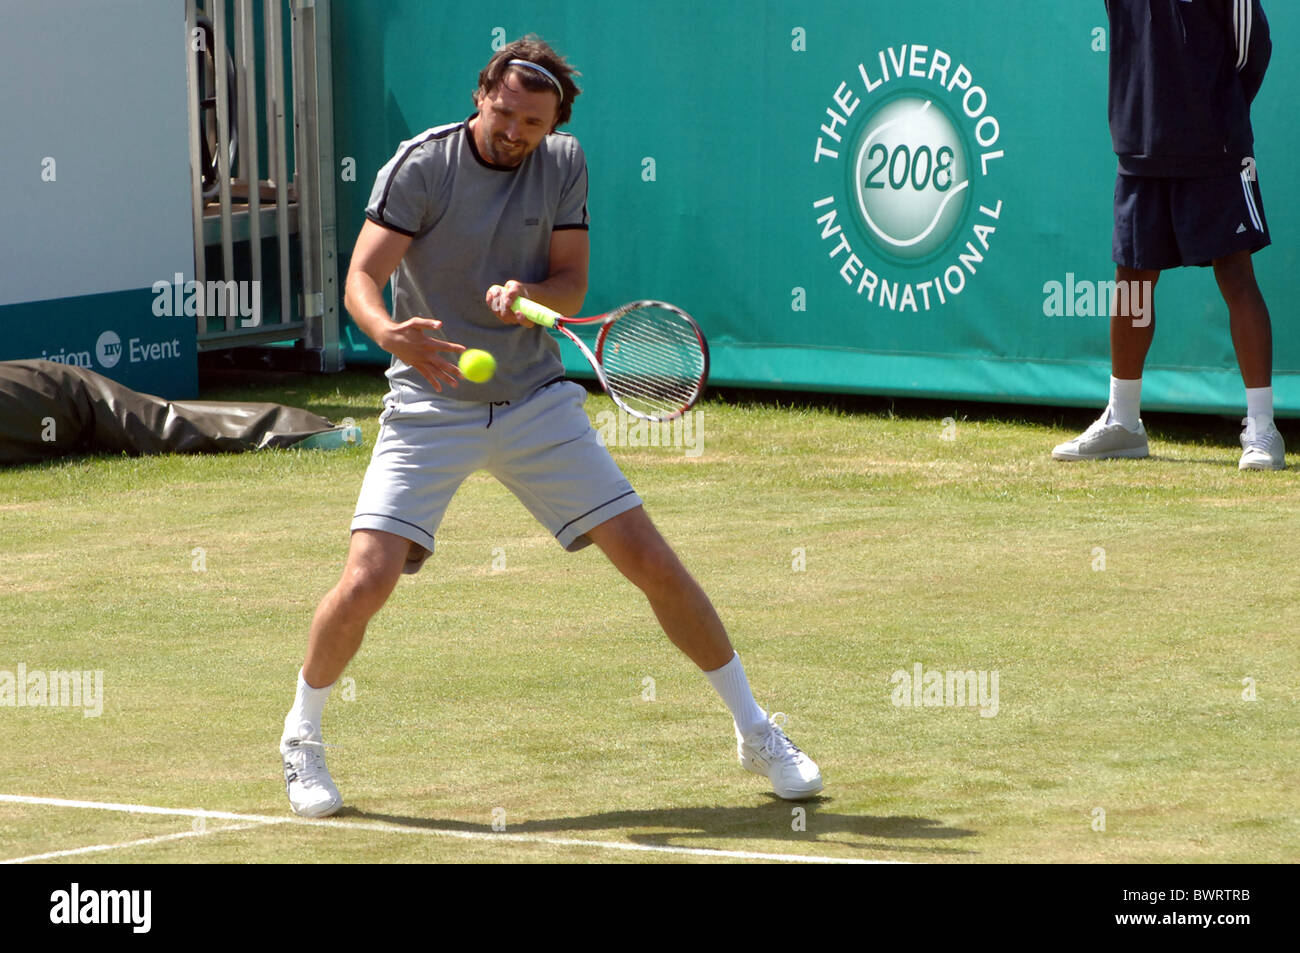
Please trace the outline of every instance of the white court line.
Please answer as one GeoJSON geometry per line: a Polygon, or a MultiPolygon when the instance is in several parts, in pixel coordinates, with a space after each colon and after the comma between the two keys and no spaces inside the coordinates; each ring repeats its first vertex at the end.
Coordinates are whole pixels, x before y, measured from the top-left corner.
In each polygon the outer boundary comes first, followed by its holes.
{"type": "Polygon", "coordinates": [[[207,834],[247,829],[263,825],[261,821],[219,828],[186,831],[114,844],[102,844],[32,855],[16,858],[0,860],[0,865],[17,864],[77,855],[114,850],[163,842],[189,837],[203,836],[207,834]]]}
{"type": "Polygon", "coordinates": [[[399,834],[448,837],[466,840],[499,841],[636,852],[661,853],[734,859],[837,864],[881,864],[906,863],[902,861],[828,857],[812,855],[757,852],[599,841],[502,832],[463,831],[340,819],[307,819],[289,815],[279,816],[256,815],[198,809],[186,809],[5,794],[0,794],[0,802],[102,810],[131,813],[212,818],[252,822],[256,824],[291,824],[399,834]]]}

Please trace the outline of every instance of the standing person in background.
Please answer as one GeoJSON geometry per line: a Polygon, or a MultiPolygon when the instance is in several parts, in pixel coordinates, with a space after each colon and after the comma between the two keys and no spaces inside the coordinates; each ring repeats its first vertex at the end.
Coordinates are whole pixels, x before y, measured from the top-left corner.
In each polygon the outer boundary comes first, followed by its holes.
{"type": "Polygon", "coordinates": [[[1250,108],[1262,84],[1271,54],[1269,28],[1260,0],[1106,0],[1110,32],[1109,119],[1119,170],[1115,190],[1113,252],[1118,290],[1110,330],[1112,370],[1109,402],[1101,417],[1080,436],[1053,449],[1053,458],[1068,461],[1149,456],[1147,435],[1139,415],[1143,368],[1155,331],[1154,288],[1163,270],[1184,266],[1212,266],[1229,313],[1232,340],[1247,393],[1240,469],[1284,469],[1284,442],[1273,421],[1271,321],[1253,271],[1252,254],[1271,244],[1257,174],[1250,108]]]}

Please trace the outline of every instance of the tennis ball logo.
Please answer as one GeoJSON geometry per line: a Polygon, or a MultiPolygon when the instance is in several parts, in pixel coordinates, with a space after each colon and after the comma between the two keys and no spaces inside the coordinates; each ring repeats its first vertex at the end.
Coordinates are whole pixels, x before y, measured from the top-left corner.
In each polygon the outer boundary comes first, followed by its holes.
{"type": "Polygon", "coordinates": [[[905,95],[887,102],[865,121],[855,150],[853,170],[857,208],[870,238],[884,255],[913,262],[932,256],[946,245],[962,222],[969,193],[968,156],[959,131],[945,109],[929,97],[905,95]]]}

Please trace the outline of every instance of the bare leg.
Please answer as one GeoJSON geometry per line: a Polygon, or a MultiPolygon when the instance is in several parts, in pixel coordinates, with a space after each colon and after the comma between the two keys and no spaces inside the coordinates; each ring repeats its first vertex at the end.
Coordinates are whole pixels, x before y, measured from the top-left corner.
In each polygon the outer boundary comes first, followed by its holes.
{"type": "Polygon", "coordinates": [[[721,621],[708,597],[680,561],[640,506],[619,515],[592,529],[587,534],[625,576],[645,593],[656,616],[669,639],[700,668],[707,672],[720,668],[732,660],[734,651],[721,621]]]}
{"type": "Polygon", "coordinates": [[[1121,380],[1136,380],[1142,378],[1144,363],[1154,336],[1155,324],[1154,291],[1160,272],[1117,266],[1116,276],[1117,290],[1111,319],[1110,336],[1112,367],[1112,376],[1121,380]]]}
{"type": "Polygon", "coordinates": [[[369,620],[385,603],[400,576],[411,543],[407,539],[389,533],[371,530],[358,530],[352,533],[347,561],[340,580],[320,602],[312,622],[303,674],[304,679],[312,688],[322,688],[336,681],[360,646],[369,620]]]}
{"type": "Polygon", "coordinates": [[[335,813],[342,805],[342,798],[325,765],[320,734],[320,713],[328,693],[326,689],[336,681],[360,646],[368,620],[380,609],[391,592],[404,565],[410,542],[393,534],[360,529],[351,535],[348,558],[341,579],[319,603],[312,623],[307,653],[293,706],[286,717],[280,748],[290,806],[300,816],[321,817],[335,813]]]}
{"type": "Polygon", "coordinates": [[[1272,344],[1270,315],[1254,274],[1251,253],[1246,250],[1216,260],[1213,264],[1216,279],[1229,310],[1231,334],[1241,374],[1247,388],[1271,387],[1272,355],[1272,344]]]}

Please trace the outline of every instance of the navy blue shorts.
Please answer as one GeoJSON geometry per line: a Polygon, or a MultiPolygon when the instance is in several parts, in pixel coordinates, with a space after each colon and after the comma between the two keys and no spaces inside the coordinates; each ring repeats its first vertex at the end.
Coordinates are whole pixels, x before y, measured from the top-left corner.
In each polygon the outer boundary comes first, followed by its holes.
{"type": "Polygon", "coordinates": [[[1118,265],[1145,270],[1162,270],[1182,266],[1207,266],[1217,259],[1244,250],[1255,252],[1271,244],[1257,177],[1244,170],[1239,174],[1202,178],[1168,178],[1118,175],[1115,188],[1114,207],[1113,261],[1118,265]]]}

